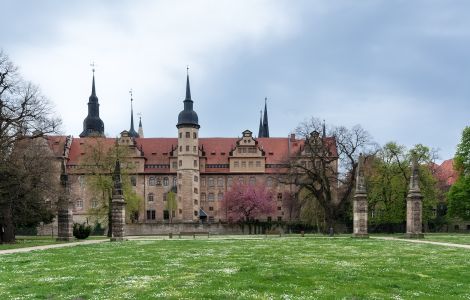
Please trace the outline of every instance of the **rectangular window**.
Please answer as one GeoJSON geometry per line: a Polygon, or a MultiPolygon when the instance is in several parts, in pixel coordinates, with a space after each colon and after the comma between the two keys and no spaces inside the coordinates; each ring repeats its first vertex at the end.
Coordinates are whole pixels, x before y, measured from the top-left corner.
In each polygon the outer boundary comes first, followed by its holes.
{"type": "Polygon", "coordinates": [[[250,185],[255,185],[256,181],[256,178],[252,176],[253,177],[250,177],[249,181],[250,185]]]}
{"type": "Polygon", "coordinates": [[[169,185],[169,181],[168,177],[164,177],[163,180],[163,184],[164,186],[168,186],[169,185]]]}
{"type": "Polygon", "coordinates": [[[205,178],[201,178],[201,186],[205,186],[206,184],[206,179],[205,178]]]}
{"type": "Polygon", "coordinates": [[[147,210],[146,212],[147,220],[155,220],[156,218],[156,211],[154,210],[147,210]]]}
{"type": "Polygon", "coordinates": [[[249,161],[248,166],[250,167],[248,168],[253,168],[254,164],[254,162],[253,161],[249,161]]]}
{"type": "Polygon", "coordinates": [[[179,138],[182,138],[182,132],[179,133],[179,138]]]}
{"type": "Polygon", "coordinates": [[[186,148],[186,152],[189,152],[189,145],[187,145],[186,148]]]}
{"type": "Polygon", "coordinates": [[[223,199],[223,194],[224,193],[220,192],[218,194],[218,201],[222,201],[223,199]]]}
{"type": "Polygon", "coordinates": [[[190,132],[186,132],[185,134],[186,138],[190,138],[190,132]]]}
{"type": "Polygon", "coordinates": [[[246,161],[242,161],[241,163],[241,167],[244,168],[246,168],[246,161]]]}
{"type": "Polygon", "coordinates": [[[148,195],[148,202],[153,202],[154,200],[154,195],[155,194],[151,193],[149,194],[148,195]]]}
{"type": "Polygon", "coordinates": [[[208,196],[208,201],[214,201],[214,193],[209,193],[208,196]]]}
{"type": "Polygon", "coordinates": [[[239,167],[239,162],[237,161],[234,162],[234,167],[237,168],[239,167]]]}
{"type": "Polygon", "coordinates": [[[210,177],[209,177],[208,181],[208,185],[209,187],[213,187],[214,185],[214,178],[210,177]]]}
{"type": "Polygon", "coordinates": [[[201,201],[205,201],[206,199],[206,194],[205,193],[201,193],[201,197],[200,195],[201,199],[201,201]]]}
{"type": "Polygon", "coordinates": [[[233,180],[232,177],[228,177],[227,181],[227,185],[229,186],[233,186],[232,185],[233,180]]]}
{"type": "Polygon", "coordinates": [[[182,160],[179,160],[179,165],[181,168],[182,164],[182,160]]]}
{"type": "Polygon", "coordinates": [[[282,193],[278,193],[277,196],[278,201],[282,201],[282,193]]]}
{"type": "Polygon", "coordinates": [[[212,206],[210,206],[209,209],[209,211],[213,211],[214,210],[212,206]]]}
{"type": "Polygon", "coordinates": [[[137,182],[137,180],[136,176],[131,176],[130,180],[131,178],[131,184],[132,186],[136,186],[137,182]]]}
{"type": "Polygon", "coordinates": [[[149,186],[154,186],[156,185],[156,181],[154,176],[150,176],[149,179],[149,186]]]}
{"type": "Polygon", "coordinates": [[[280,207],[279,205],[277,208],[278,211],[281,211],[282,209],[281,205],[280,207]]]}
{"type": "Polygon", "coordinates": [[[161,186],[161,177],[157,177],[156,180],[156,184],[157,186],[161,186]]]}
{"type": "Polygon", "coordinates": [[[194,164],[193,162],[194,167],[197,167],[197,160],[194,160],[194,164]]]}
{"type": "Polygon", "coordinates": [[[193,139],[196,139],[197,137],[197,133],[195,132],[193,132],[193,139]]]}
{"type": "Polygon", "coordinates": [[[172,163],[172,168],[175,169],[177,168],[177,162],[175,161],[173,162],[172,163]]]}
{"type": "Polygon", "coordinates": [[[83,207],[83,200],[79,199],[76,201],[76,208],[78,209],[82,209],[83,207]]]}
{"type": "Polygon", "coordinates": [[[163,193],[162,196],[163,201],[166,201],[167,199],[167,193],[163,193]]]}
{"type": "Polygon", "coordinates": [[[219,177],[218,180],[218,187],[223,187],[224,185],[224,181],[222,177],[219,177]]]}
{"type": "Polygon", "coordinates": [[[197,150],[196,146],[193,146],[193,152],[196,153],[197,151],[195,150],[197,150]]]}
{"type": "Polygon", "coordinates": [[[257,168],[261,167],[261,161],[256,161],[256,166],[257,168]]]}

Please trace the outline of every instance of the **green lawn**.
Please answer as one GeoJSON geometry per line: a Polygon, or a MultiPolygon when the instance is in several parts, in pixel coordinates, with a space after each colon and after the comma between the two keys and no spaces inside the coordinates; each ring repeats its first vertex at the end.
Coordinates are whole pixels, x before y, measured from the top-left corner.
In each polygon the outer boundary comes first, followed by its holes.
{"type": "Polygon", "coordinates": [[[0,256],[0,299],[150,299],[154,298],[193,299],[209,298],[214,299],[284,299],[339,298],[354,299],[371,298],[404,299],[425,298],[470,299],[470,250],[423,244],[409,244],[401,242],[372,239],[330,238],[273,238],[264,239],[184,239],[144,241],[131,241],[120,243],[106,243],[0,256]]]}
{"type": "Polygon", "coordinates": [[[47,245],[52,244],[63,243],[61,242],[56,241],[56,238],[52,238],[51,236],[17,236],[16,239],[16,243],[12,244],[0,244],[0,250],[4,250],[29,247],[47,245]]]}

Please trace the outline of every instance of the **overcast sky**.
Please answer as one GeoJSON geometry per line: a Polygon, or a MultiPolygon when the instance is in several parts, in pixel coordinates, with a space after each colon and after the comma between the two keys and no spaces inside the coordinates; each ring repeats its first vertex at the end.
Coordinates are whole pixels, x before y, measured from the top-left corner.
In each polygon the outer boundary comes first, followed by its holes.
{"type": "Polygon", "coordinates": [[[409,146],[419,143],[440,149],[441,159],[453,157],[463,127],[470,125],[470,1],[366,1],[261,1],[82,1],[37,1],[1,0],[0,46],[20,68],[24,77],[39,85],[44,93],[54,104],[64,123],[63,132],[77,137],[81,132],[91,88],[91,61],[96,63],[96,87],[106,134],[113,137],[129,127],[130,112],[129,89],[134,89],[134,113],[141,113],[145,137],[176,137],[177,115],[183,107],[185,88],[186,65],[190,66],[191,91],[201,127],[201,137],[235,137],[248,128],[257,134],[260,110],[267,96],[271,136],[286,136],[302,121],[311,117],[326,119],[327,124],[351,126],[361,124],[381,145],[391,140],[409,146]]]}

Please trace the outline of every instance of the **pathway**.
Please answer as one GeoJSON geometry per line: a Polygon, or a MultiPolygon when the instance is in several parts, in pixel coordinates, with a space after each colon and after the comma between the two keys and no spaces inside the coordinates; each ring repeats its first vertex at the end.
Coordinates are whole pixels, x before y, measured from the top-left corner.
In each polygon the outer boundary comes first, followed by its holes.
{"type": "Polygon", "coordinates": [[[463,244],[459,244],[443,242],[439,242],[431,241],[420,239],[406,239],[390,237],[369,237],[374,239],[389,240],[400,241],[404,242],[417,243],[428,244],[444,246],[451,247],[459,248],[470,249],[470,245],[463,244]]]}
{"type": "Polygon", "coordinates": [[[46,245],[29,247],[21,248],[14,249],[0,250],[0,255],[27,252],[38,250],[43,250],[56,248],[69,247],[80,245],[96,244],[97,243],[109,242],[109,239],[102,239],[100,240],[90,240],[78,242],[72,242],[57,244],[46,245]]]}

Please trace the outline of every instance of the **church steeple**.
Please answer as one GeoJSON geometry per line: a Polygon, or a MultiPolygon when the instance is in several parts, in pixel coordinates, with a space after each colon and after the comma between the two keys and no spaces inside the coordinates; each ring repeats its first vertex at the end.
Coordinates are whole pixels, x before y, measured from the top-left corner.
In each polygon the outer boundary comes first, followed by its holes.
{"type": "Polygon", "coordinates": [[[131,120],[129,132],[129,136],[131,137],[138,138],[139,136],[139,134],[135,131],[134,127],[133,110],[133,93],[132,88],[129,92],[131,97],[131,120]]]}
{"type": "Polygon", "coordinates": [[[88,113],[87,117],[83,120],[83,132],[78,136],[82,137],[99,136],[104,136],[104,125],[103,121],[99,118],[99,106],[98,97],[96,96],[95,79],[94,73],[95,71],[94,66],[94,62],[91,66],[93,67],[92,72],[93,72],[92,83],[92,90],[91,94],[89,98],[88,107],[88,113]]]}
{"type": "Polygon", "coordinates": [[[269,126],[268,121],[267,104],[267,97],[265,97],[264,117],[263,118],[263,137],[265,137],[269,138],[269,126]]]}

